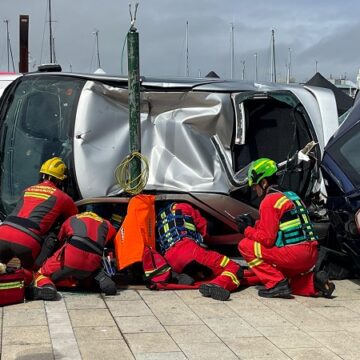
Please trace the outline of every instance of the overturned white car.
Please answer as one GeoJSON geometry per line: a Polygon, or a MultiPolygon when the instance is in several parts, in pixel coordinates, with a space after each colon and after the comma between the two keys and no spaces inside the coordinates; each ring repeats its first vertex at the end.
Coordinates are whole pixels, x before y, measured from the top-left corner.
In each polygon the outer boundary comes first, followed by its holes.
{"type": "MultiPolygon", "coordinates": [[[[200,209],[212,224],[210,242],[218,243],[235,243],[240,239],[233,217],[242,212],[256,213],[256,200],[242,178],[242,170],[249,162],[260,157],[268,157],[284,163],[281,175],[281,185],[296,192],[305,199],[309,199],[319,192],[321,183],[319,164],[324,146],[337,127],[338,121],[334,96],[330,90],[307,86],[263,84],[215,79],[154,79],[141,77],[141,152],[149,161],[149,178],[144,191],[157,194],[158,201],[172,200],[189,202],[200,209]],[[288,166],[290,160],[299,150],[312,141],[317,144],[310,152],[311,161],[304,162],[297,166],[288,166]]],[[[115,180],[114,170],[129,153],[129,134],[127,78],[69,73],[31,73],[18,78],[4,93],[0,106],[1,157],[0,210],[3,217],[14,207],[23,188],[38,181],[38,170],[41,163],[52,156],[61,156],[69,167],[69,179],[65,189],[79,202],[79,206],[92,206],[104,216],[113,211],[124,212],[128,199],[115,180]]]]}

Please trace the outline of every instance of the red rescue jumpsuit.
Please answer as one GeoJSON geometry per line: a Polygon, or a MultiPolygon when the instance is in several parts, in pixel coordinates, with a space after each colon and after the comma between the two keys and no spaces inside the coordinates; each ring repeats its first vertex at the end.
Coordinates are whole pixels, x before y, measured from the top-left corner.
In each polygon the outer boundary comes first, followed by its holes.
{"type": "MultiPolygon", "coordinates": [[[[54,283],[71,278],[77,280],[82,280],[87,278],[100,268],[101,262],[102,252],[105,246],[116,234],[116,230],[110,222],[91,212],[84,212],[69,218],[62,226],[59,233],[58,240],[66,243],[49,258],[44,263],[38,272],[47,278],[50,278],[54,283]]],[[[36,286],[40,287],[49,283],[49,281],[42,281],[38,276],[36,286]]]]}
{"type": "Polygon", "coordinates": [[[244,234],[244,239],[241,240],[238,247],[241,254],[248,263],[251,269],[265,286],[267,288],[271,288],[284,279],[288,277],[293,295],[312,296],[317,294],[314,284],[314,275],[312,269],[316,262],[318,255],[317,241],[307,241],[297,244],[280,247],[275,246],[278,233],[280,220],[285,212],[294,208],[294,203],[288,199],[278,202],[280,198],[284,197],[284,194],[280,192],[274,192],[266,195],[260,205],[259,212],[260,218],[256,222],[254,227],[246,227],[244,234]]]}
{"type": "MultiPolygon", "coordinates": [[[[182,273],[184,268],[189,264],[194,261],[208,268],[212,271],[214,278],[209,283],[218,285],[230,291],[236,290],[239,286],[240,282],[236,275],[240,269],[240,265],[231,260],[226,256],[220,254],[214,251],[208,250],[201,246],[193,240],[185,237],[172,246],[165,252],[164,257],[173,270],[178,273],[182,273]]],[[[207,227],[207,223],[198,210],[194,209],[191,205],[184,203],[175,204],[177,210],[181,210],[184,215],[191,216],[197,229],[203,237],[206,235],[207,227]]]]}
{"type": "Polygon", "coordinates": [[[39,184],[31,186],[23,191],[22,197],[17,206],[0,227],[0,262],[7,263],[11,258],[15,257],[19,258],[24,268],[28,269],[32,269],[34,262],[40,251],[42,243],[41,238],[46,234],[56,221],[61,219],[62,221],[78,212],[77,208],[72,198],[56,187],[54,183],[49,180],[45,180],[39,184]]]}

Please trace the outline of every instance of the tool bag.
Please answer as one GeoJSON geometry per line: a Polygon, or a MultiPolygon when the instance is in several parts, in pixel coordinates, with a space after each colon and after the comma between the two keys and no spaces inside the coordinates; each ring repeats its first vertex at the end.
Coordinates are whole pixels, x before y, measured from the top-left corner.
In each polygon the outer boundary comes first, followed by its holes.
{"type": "Polygon", "coordinates": [[[130,199],[125,218],[119,230],[116,235],[114,240],[116,263],[118,270],[121,270],[137,262],[141,262],[144,251],[144,246],[148,246],[155,247],[155,196],[151,195],[139,194],[130,199]]]}
{"type": "Polygon", "coordinates": [[[25,289],[24,280],[25,278],[23,269],[16,269],[10,271],[8,267],[7,273],[0,274],[0,306],[15,304],[24,302],[25,294],[25,289]]]}

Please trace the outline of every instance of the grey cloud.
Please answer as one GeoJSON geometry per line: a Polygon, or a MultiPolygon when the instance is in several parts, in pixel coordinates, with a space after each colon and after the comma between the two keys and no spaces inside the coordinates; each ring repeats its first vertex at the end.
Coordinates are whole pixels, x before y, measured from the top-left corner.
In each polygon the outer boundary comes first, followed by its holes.
{"type": "MultiPolygon", "coordinates": [[[[246,60],[246,75],[249,80],[254,78],[254,52],[258,53],[259,77],[268,79],[270,58],[270,29],[275,28],[278,73],[285,74],[288,48],[292,48],[294,76],[299,80],[310,78],[315,70],[314,60],[319,60],[319,68],[327,76],[330,72],[339,75],[345,73],[354,78],[360,64],[359,53],[355,45],[356,35],[359,31],[358,15],[360,8],[358,0],[341,1],[337,0],[251,0],[140,0],[137,23],[140,36],[141,72],[147,75],[183,75],[185,64],[185,23],[189,20],[189,62],[191,75],[197,75],[200,70],[203,75],[213,69],[225,78],[230,76],[230,22],[235,24],[235,48],[236,76],[241,77],[242,60],[246,60]]],[[[121,74],[121,53],[123,44],[130,22],[127,0],[52,0],[55,38],[57,58],[65,70],[69,70],[71,63],[74,71],[87,72],[95,70],[96,66],[94,55],[94,37],[92,33],[95,29],[99,29],[101,64],[107,73],[121,74]]],[[[10,18],[10,28],[14,58],[18,59],[18,18],[20,14],[30,14],[30,53],[37,63],[48,61],[48,36],[45,15],[47,0],[0,0],[0,26],[4,17],[10,18]]],[[[4,27],[0,27],[0,70],[6,70],[5,42],[4,27]]],[[[123,63],[126,70],[126,55],[123,63]]]]}

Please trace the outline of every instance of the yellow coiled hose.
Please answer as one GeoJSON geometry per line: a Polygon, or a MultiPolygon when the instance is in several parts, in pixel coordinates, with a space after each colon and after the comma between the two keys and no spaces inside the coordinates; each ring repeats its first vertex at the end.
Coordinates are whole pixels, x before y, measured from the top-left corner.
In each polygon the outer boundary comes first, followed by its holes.
{"type": "Polygon", "coordinates": [[[139,194],[145,187],[147,183],[149,175],[149,166],[148,161],[145,156],[138,152],[132,152],[116,167],[115,172],[115,177],[118,183],[123,190],[133,195],[139,194]],[[130,165],[135,159],[139,159],[141,166],[141,171],[139,175],[135,179],[131,179],[130,165]]]}

